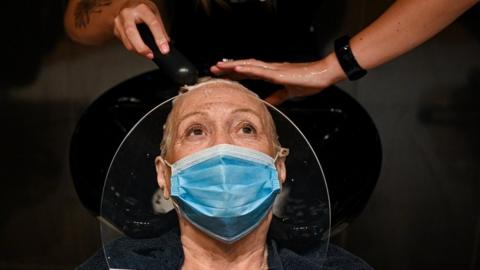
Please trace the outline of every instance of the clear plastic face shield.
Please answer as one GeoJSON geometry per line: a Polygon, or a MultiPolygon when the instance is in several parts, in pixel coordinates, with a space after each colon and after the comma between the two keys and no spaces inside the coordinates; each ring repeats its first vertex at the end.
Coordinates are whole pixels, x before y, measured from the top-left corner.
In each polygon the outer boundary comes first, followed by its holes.
{"type": "MultiPolygon", "coordinates": [[[[179,202],[175,199],[166,199],[157,179],[155,159],[161,154],[160,145],[164,132],[164,124],[176,101],[176,97],[164,102],[150,111],[132,128],[119,147],[111,163],[105,182],[101,206],[101,235],[105,257],[110,269],[155,269],[141,261],[150,262],[155,261],[155,250],[169,248],[173,244],[164,242],[162,236],[179,226],[177,214],[182,211],[176,211],[172,201],[179,202]]],[[[272,218],[268,234],[268,238],[276,242],[279,247],[284,247],[300,252],[313,249],[323,257],[327,254],[330,232],[330,205],[326,181],[318,159],[310,144],[300,130],[279,110],[259,99],[255,98],[268,112],[273,120],[281,147],[271,158],[274,162],[279,158],[284,158],[286,176],[268,211],[272,211],[272,218]]]]}

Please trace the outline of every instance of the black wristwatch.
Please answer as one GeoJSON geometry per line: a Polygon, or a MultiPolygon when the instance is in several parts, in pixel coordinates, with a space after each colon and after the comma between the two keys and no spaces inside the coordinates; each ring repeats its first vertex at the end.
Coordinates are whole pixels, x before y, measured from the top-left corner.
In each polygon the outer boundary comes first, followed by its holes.
{"type": "Polygon", "coordinates": [[[335,53],[340,64],[343,70],[347,76],[350,81],[358,80],[367,74],[367,71],[360,67],[353,54],[351,50],[349,42],[350,38],[347,34],[335,40],[334,45],[335,49],[335,53]]]}

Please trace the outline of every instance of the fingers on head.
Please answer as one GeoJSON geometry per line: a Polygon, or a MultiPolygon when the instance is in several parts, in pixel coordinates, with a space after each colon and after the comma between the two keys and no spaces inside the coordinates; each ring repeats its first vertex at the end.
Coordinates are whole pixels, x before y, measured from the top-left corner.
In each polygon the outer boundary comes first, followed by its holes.
{"type": "Polygon", "coordinates": [[[224,73],[222,71],[219,67],[215,65],[210,67],[210,72],[211,72],[216,75],[220,75],[224,73]]]}
{"type": "Polygon", "coordinates": [[[250,65],[262,67],[266,67],[267,65],[268,64],[264,62],[253,58],[248,59],[243,61],[244,62],[243,65],[250,65]]]}
{"type": "Polygon", "coordinates": [[[220,61],[216,64],[221,68],[226,68],[228,69],[233,68],[237,66],[255,66],[259,67],[268,68],[269,64],[262,61],[251,58],[251,59],[236,60],[220,61]]]}
{"type": "Polygon", "coordinates": [[[275,84],[280,84],[282,83],[279,76],[280,76],[277,71],[269,69],[263,67],[247,65],[242,65],[234,67],[236,68],[233,69],[238,73],[251,77],[265,80],[275,84]]]}

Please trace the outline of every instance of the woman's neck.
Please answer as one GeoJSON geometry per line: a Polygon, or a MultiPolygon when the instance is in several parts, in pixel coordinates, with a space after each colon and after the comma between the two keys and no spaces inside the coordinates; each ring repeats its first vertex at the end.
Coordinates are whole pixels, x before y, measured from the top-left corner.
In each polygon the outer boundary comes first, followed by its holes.
{"type": "Polygon", "coordinates": [[[215,269],[230,270],[253,269],[268,269],[266,237],[271,218],[271,214],[269,214],[256,229],[243,238],[232,244],[225,244],[206,235],[184,219],[180,217],[181,240],[183,248],[184,256],[183,270],[198,269],[215,269]]]}

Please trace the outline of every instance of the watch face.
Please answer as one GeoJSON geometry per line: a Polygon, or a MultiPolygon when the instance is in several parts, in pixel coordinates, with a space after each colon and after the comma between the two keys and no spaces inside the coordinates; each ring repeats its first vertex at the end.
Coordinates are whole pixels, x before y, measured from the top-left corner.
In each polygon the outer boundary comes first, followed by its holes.
{"type": "Polygon", "coordinates": [[[350,81],[358,80],[367,74],[367,71],[362,68],[357,62],[349,44],[350,37],[346,35],[335,40],[335,53],[340,65],[350,81]]]}

